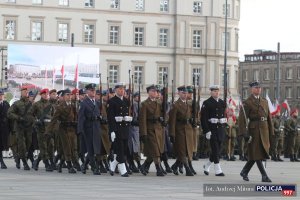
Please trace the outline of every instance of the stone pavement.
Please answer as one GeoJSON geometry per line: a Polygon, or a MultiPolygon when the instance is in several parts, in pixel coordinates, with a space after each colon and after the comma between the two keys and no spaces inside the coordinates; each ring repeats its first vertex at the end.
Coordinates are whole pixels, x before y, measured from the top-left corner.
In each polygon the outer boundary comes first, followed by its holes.
{"type": "MultiPolygon", "coordinates": [[[[91,175],[90,169],[86,175],[80,173],[74,174],[68,174],[65,168],[62,174],[56,172],[45,172],[44,167],[40,165],[40,171],[31,170],[27,171],[16,169],[14,164],[13,159],[5,159],[8,169],[4,170],[0,168],[0,200],[14,200],[18,199],[27,200],[66,200],[83,199],[87,200],[96,199],[122,199],[126,200],[169,199],[226,199],[272,199],[269,197],[203,197],[203,184],[211,184],[228,183],[241,184],[246,183],[261,184],[261,177],[255,164],[249,175],[250,182],[244,182],[241,178],[239,174],[245,162],[237,161],[221,161],[221,165],[226,177],[215,177],[213,168],[209,176],[203,174],[202,166],[208,160],[193,161],[194,167],[198,174],[193,177],[187,177],[183,175],[176,176],[172,174],[162,177],[156,177],[155,168],[152,164],[149,175],[145,176],[141,174],[134,174],[127,178],[120,177],[117,173],[114,177],[106,173],[99,176],[91,175]]],[[[296,184],[300,185],[300,163],[292,163],[285,159],[285,162],[279,162],[267,161],[267,171],[269,176],[273,182],[272,184],[296,184]]],[[[173,164],[175,160],[170,160],[169,163],[173,164]]],[[[271,198],[274,199],[284,199],[281,197],[271,198]]],[[[289,199],[297,199],[296,197],[289,199]]]]}

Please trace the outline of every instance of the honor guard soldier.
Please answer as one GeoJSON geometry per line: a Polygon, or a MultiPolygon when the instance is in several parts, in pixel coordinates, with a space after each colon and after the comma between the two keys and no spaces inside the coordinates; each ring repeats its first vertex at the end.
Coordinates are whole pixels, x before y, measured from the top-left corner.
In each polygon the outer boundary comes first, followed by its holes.
{"type": "Polygon", "coordinates": [[[214,164],[215,176],[226,176],[222,171],[219,161],[219,158],[222,144],[225,138],[225,128],[227,121],[225,117],[225,113],[226,105],[225,101],[219,98],[219,85],[214,85],[210,87],[211,97],[204,101],[201,110],[201,124],[203,129],[203,133],[204,133],[206,137],[210,142],[211,151],[208,163],[204,165],[204,171],[205,175],[209,175],[209,170],[213,162],[214,164]]]}
{"type": "Polygon", "coordinates": [[[261,97],[261,89],[259,81],[254,81],[249,84],[251,88],[251,95],[244,101],[241,109],[239,115],[239,130],[244,133],[245,139],[248,143],[248,160],[242,170],[240,174],[245,181],[249,181],[248,174],[255,162],[262,176],[262,182],[271,182],[268,176],[262,163],[262,160],[269,159],[270,135],[274,135],[273,128],[272,120],[270,114],[267,100],[261,97]]]}
{"type": "Polygon", "coordinates": [[[117,83],[115,86],[115,96],[109,99],[107,106],[108,124],[110,136],[110,139],[113,144],[112,145],[113,155],[110,162],[110,174],[113,175],[116,167],[118,164],[118,168],[122,177],[127,177],[129,176],[125,165],[128,146],[129,127],[132,120],[132,118],[129,114],[129,107],[130,103],[129,100],[124,97],[125,93],[125,83],[117,83]]]}
{"type": "Polygon", "coordinates": [[[23,163],[24,169],[25,170],[30,170],[30,168],[27,163],[27,161],[26,154],[27,154],[32,142],[32,128],[33,118],[29,115],[28,114],[29,109],[31,108],[32,104],[29,100],[28,96],[28,92],[26,87],[22,87],[21,90],[21,99],[15,102],[13,107],[12,105],[8,111],[8,118],[9,118],[16,121],[15,127],[17,139],[17,143],[18,155],[14,155],[16,160],[16,165],[18,168],[21,159],[23,163]]]}
{"type": "MultiPolygon", "coordinates": [[[[87,96],[80,104],[80,107],[78,117],[78,127],[77,129],[78,133],[83,135],[87,150],[88,154],[89,162],[93,171],[93,175],[100,175],[99,162],[100,164],[101,142],[101,135],[100,124],[102,117],[100,114],[100,103],[97,101],[95,101],[96,91],[95,92],[96,84],[89,84],[85,86],[86,90],[87,96]]],[[[85,173],[86,168],[83,168],[81,172],[85,173]]],[[[87,159],[83,166],[87,166],[87,159]]]]}
{"type": "Polygon", "coordinates": [[[280,109],[275,112],[277,113],[272,113],[272,118],[274,130],[274,135],[271,141],[272,141],[271,147],[270,149],[272,152],[272,160],[277,161],[283,161],[280,157],[281,154],[283,150],[284,131],[282,124],[283,124],[280,115],[280,109]]]}
{"type": "Polygon", "coordinates": [[[10,106],[8,102],[5,100],[4,99],[4,93],[2,89],[0,89],[0,161],[1,169],[6,169],[7,167],[3,160],[2,151],[5,151],[9,149],[8,144],[9,128],[9,121],[7,117],[7,113],[10,106]]]}
{"type": "Polygon", "coordinates": [[[174,165],[172,165],[172,169],[174,174],[178,175],[178,168],[181,163],[185,166],[186,176],[194,176],[196,173],[192,165],[192,161],[194,146],[194,139],[192,123],[192,105],[187,103],[187,97],[188,89],[184,86],[182,86],[177,88],[179,96],[178,100],[174,103],[170,111],[169,124],[169,130],[171,141],[174,145],[173,147],[176,155],[177,159],[174,165]]]}
{"type": "MultiPolygon", "coordinates": [[[[287,137],[286,135],[287,141],[288,150],[289,154],[291,163],[292,162],[297,161],[295,162],[299,162],[299,161],[297,157],[298,156],[297,154],[298,150],[296,147],[296,142],[298,134],[298,127],[297,123],[298,111],[297,109],[293,109],[290,114],[291,117],[286,121],[285,125],[285,129],[287,133],[287,137]]],[[[299,146],[298,147],[299,149],[299,146]]]]}

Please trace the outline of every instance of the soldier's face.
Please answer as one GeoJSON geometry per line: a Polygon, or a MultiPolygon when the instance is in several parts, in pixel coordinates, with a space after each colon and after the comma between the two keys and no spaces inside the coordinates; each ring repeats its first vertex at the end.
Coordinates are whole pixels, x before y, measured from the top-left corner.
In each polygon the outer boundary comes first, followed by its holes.
{"type": "Polygon", "coordinates": [[[21,93],[21,97],[27,97],[28,95],[28,91],[26,90],[22,90],[21,93]]]}
{"type": "Polygon", "coordinates": [[[261,87],[253,87],[251,88],[252,94],[254,94],[256,96],[260,95],[262,91],[261,87]]]}
{"type": "Polygon", "coordinates": [[[120,87],[116,89],[116,94],[119,96],[124,96],[125,94],[125,88],[124,87],[120,87]]]}
{"type": "Polygon", "coordinates": [[[188,100],[192,99],[192,94],[194,93],[189,93],[188,92],[187,97],[188,100]]]}
{"type": "Polygon", "coordinates": [[[56,92],[52,92],[50,95],[50,99],[56,99],[57,95],[57,93],[56,92]]]}
{"type": "Polygon", "coordinates": [[[47,100],[48,100],[49,96],[49,94],[47,93],[43,93],[41,96],[42,99],[47,100]]]}
{"type": "Polygon", "coordinates": [[[219,98],[220,92],[219,90],[212,90],[211,92],[211,96],[214,98],[219,98]]]}
{"type": "Polygon", "coordinates": [[[186,100],[187,98],[188,93],[186,92],[179,92],[179,96],[182,100],[186,100]]]}
{"type": "Polygon", "coordinates": [[[88,89],[90,90],[87,90],[87,95],[91,98],[95,98],[96,94],[96,90],[92,89],[88,89]]]}
{"type": "Polygon", "coordinates": [[[68,93],[63,96],[64,101],[70,101],[71,99],[70,93],[69,95],[68,93]]]}
{"type": "Polygon", "coordinates": [[[149,90],[148,94],[151,99],[157,98],[158,94],[157,90],[153,89],[149,90]]]}

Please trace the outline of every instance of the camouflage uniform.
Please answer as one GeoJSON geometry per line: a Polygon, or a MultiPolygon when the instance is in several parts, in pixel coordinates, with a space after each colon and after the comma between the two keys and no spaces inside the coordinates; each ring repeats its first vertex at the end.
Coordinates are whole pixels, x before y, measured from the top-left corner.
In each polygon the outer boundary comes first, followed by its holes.
{"type": "Polygon", "coordinates": [[[283,150],[283,145],[284,135],[283,128],[281,125],[281,121],[279,116],[277,116],[273,118],[274,134],[271,141],[272,141],[270,149],[271,150],[272,160],[277,161],[282,161],[284,160],[280,159],[280,156],[283,150]]]}
{"type": "Polygon", "coordinates": [[[296,139],[298,130],[297,129],[297,119],[293,117],[292,117],[288,119],[284,125],[287,135],[286,139],[287,139],[288,152],[290,156],[290,161],[294,162],[295,160],[296,162],[296,148],[295,150],[296,144],[296,139]]]}

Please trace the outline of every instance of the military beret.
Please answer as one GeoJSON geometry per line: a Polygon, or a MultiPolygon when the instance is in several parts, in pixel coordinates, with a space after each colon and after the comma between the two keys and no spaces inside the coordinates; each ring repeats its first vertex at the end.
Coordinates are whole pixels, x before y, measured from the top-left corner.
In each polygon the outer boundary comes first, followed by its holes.
{"type": "Polygon", "coordinates": [[[220,89],[219,85],[212,85],[208,88],[212,91],[215,90],[219,90],[220,89]]]}
{"type": "Polygon", "coordinates": [[[133,97],[135,97],[140,96],[139,92],[135,92],[133,95],[133,97]]]}
{"type": "Polygon", "coordinates": [[[58,91],[55,89],[53,89],[49,91],[49,94],[56,93],[58,91]]]}
{"type": "Polygon", "coordinates": [[[68,89],[63,90],[61,94],[61,96],[63,96],[67,94],[71,94],[71,93],[70,89],[66,88],[68,89]]]}
{"type": "Polygon", "coordinates": [[[63,95],[62,94],[63,90],[59,90],[58,92],[57,90],[57,94],[59,97],[63,95]]]}
{"type": "Polygon", "coordinates": [[[0,89],[0,95],[4,95],[4,93],[3,89],[0,89]]]}
{"type": "Polygon", "coordinates": [[[260,83],[257,81],[252,81],[254,82],[250,82],[249,85],[251,87],[260,87],[260,83]]]}
{"type": "Polygon", "coordinates": [[[120,87],[126,88],[126,84],[124,82],[120,82],[116,84],[115,87],[116,88],[122,88],[120,87]]]}
{"type": "Polygon", "coordinates": [[[34,97],[35,95],[33,91],[29,91],[28,96],[30,97],[34,97]]]}
{"type": "Polygon", "coordinates": [[[187,88],[184,84],[183,86],[181,86],[177,88],[178,92],[188,92],[187,88]]]}
{"type": "Polygon", "coordinates": [[[186,87],[187,89],[188,94],[189,93],[193,93],[193,86],[188,86],[186,87]]]}
{"type": "Polygon", "coordinates": [[[85,86],[86,91],[87,90],[95,90],[96,86],[96,84],[92,83],[85,86]]]}
{"type": "Polygon", "coordinates": [[[151,90],[157,90],[157,89],[156,85],[153,84],[151,85],[147,87],[146,86],[147,93],[151,90]]]}
{"type": "Polygon", "coordinates": [[[40,95],[43,94],[49,93],[49,89],[45,88],[40,91],[40,95]]]}
{"type": "Polygon", "coordinates": [[[86,94],[85,90],[84,89],[80,89],[79,91],[79,95],[83,95],[86,94]]]}
{"type": "Polygon", "coordinates": [[[76,87],[75,89],[73,89],[71,93],[74,95],[80,92],[79,91],[76,87]]]}

